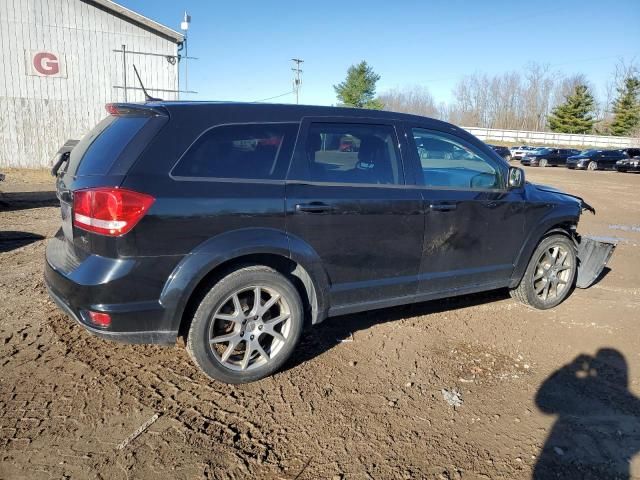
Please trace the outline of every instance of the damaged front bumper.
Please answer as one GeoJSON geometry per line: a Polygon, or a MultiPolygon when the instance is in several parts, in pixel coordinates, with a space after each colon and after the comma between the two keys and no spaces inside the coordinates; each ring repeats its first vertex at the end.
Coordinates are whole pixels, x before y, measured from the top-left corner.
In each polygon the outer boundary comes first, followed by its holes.
{"type": "Polygon", "coordinates": [[[589,287],[598,279],[607,263],[611,257],[616,246],[616,242],[608,239],[603,239],[595,237],[588,237],[576,235],[576,242],[578,263],[576,287],[583,289],[589,287]]]}

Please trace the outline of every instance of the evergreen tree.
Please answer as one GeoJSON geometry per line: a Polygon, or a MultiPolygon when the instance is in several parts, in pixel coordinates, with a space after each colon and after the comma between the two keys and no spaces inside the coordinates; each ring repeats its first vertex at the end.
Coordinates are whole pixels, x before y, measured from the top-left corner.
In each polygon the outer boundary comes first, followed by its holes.
{"type": "Polygon", "coordinates": [[[634,130],[640,126],[640,78],[636,77],[628,77],[622,86],[618,88],[618,97],[614,103],[613,111],[614,115],[613,121],[610,127],[610,134],[618,136],[626,136],[632,134],[634,130]]]}
{"type": "Polygon", "coordinates": [[[565,98],[565,102],[555,107],[548,118],[548,124],[551,131],[564,133],[581,134],[591,132],[595,121],[592,114],[595,104],[594,99],[587,86],[582,84],[576,86],[573,92],[565,98]]]}
{"type": "Polygon", "coordinates": [[[338,99],[342,105],[361,108],[376,109],[382,109],[383,105],[381,101],[375,98],[376,84],[380,77],[365,61],[361,61],[358,65],[352,65],[348,70],[346,80],[337,85],[333,85],[338,99]]]}

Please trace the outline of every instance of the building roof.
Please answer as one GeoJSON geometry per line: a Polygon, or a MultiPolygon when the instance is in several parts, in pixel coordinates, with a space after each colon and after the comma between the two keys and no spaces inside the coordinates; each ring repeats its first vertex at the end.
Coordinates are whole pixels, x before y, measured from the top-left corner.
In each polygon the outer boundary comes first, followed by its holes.
{"type": "Polygon", "coordinates": [[[184,40],[184,35],[151,19],[129,9],[111,0],[81,0],[132,23],[138,26],[161,36],[176,43],[182,43],[184,40]]]}

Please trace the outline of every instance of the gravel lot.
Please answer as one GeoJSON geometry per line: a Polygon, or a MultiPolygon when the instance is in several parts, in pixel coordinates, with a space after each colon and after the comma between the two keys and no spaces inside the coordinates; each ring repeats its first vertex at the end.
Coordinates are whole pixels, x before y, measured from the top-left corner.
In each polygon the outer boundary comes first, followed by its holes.
{"type": "Polygon", "coordinates": [[[71,322],[47,297],[42,278],[44,246],[59,226],[59,212],[50,196],[54,181],[43,172],[9,170],[0,188],[0,349],[0,478],[236,478],[335,479],[438,478],[548,478],[552,470],[562,478],[640,478],[640,401],[640,325],[640,175],[571,171],[560,168],[527,168],[528,179],[581,195],[597,209],[597,215],[584,214],[579,231],[620,240],[607,274],[591,289],[575,291],[567,301],[551,311],[536,311],[518,304],[501,291],[335,318],[307,332],[295,358],[276,376],[246,386],[229,386],[209,381],[190,363],[183,347],[129,346],[96,339],[71,322]],[[158,420],[120,450],[119,445],[157,413],[158,420]],[[443,390],[460,399],[463,403],[455,408],[445,401],[443,390]]]}

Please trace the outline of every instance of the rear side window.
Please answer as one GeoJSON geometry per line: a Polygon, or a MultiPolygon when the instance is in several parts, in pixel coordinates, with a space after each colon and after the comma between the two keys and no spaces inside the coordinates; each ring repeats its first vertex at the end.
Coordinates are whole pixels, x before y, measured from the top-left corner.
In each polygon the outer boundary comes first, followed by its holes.
{"type": "Polygon", "coordinates": [[[386,125],[323,123],[311,123],[305,146],[312,181],[340,183],[385,184],[402,184],[402,171],[396,146],[397,142],[394,127],[386,125]]]}
{"type": "Polygon", "coordinates": [[[294,123],[280,124],[264,124],[227,125],[212,128],[201,135],[180,159],[172,171],[173,177],[192,177],[215,178],[273,180],[281,180],[285,177],[299,125],[294,123]]]}
{"type": "Polygon", "coordinates": [[[149,120],[149,117],[125,117],[109,116],[103,120],[77,144],[71,152],[68,171],[78,176],[101,175],[107,174],[125,148],[149,120]]]}

